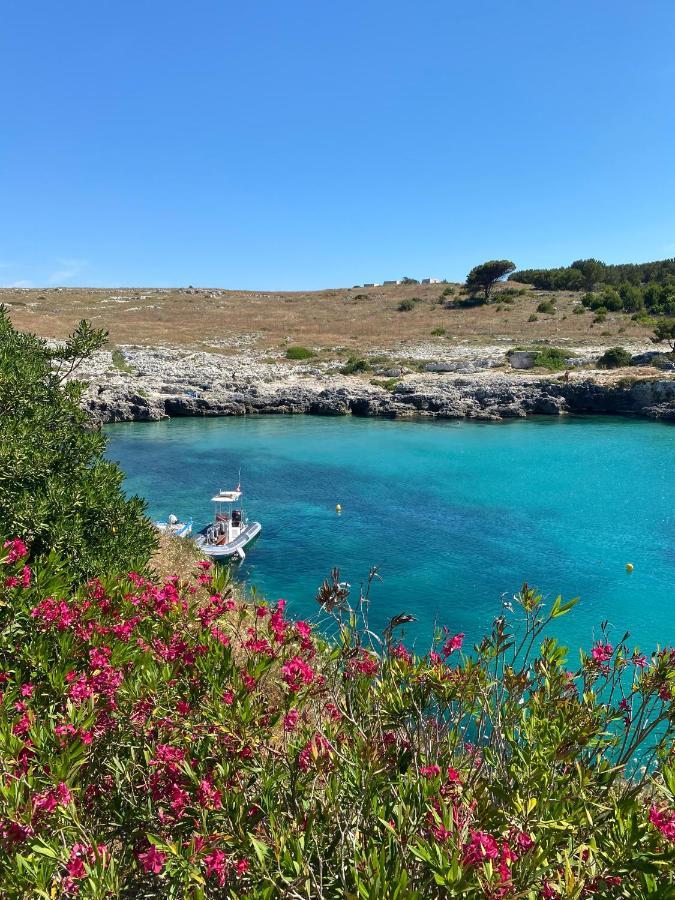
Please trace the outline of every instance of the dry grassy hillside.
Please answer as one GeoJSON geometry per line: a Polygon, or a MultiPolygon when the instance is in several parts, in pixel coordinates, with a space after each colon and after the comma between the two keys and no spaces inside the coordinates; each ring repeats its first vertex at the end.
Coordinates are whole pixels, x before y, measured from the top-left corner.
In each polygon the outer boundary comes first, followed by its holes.
{"type": "Polygon", "coordinates": [[[575,314],[580,295],[567,292],[517,291],[521,286],[512,283],[499,287],[508,295],[487,306],[459,309],[446,308],[451,296],[441,296],[446,289],[453,289],[455,298],[459,298],[459,285],[408,285],[285,293],[248,292],[211,289],[91,289],[84,288],[0,289],[0,301],[8,306],[15,326],[52,338],[64,338],[82,317],[109,330],[112,344],[126,345],[171,346],[236,353],[247,347],[264,350],[298,344],[325,351],[337,347],[359,350],[421,342],[484,344],[501,343],[520,344],[543,340],[572,345],[612,345],[649,340],[650,330],[631,321],[629,314],[611,313],[603,323],[594,323],[591,311],[575,314]],[[537,312],[537,305],[549,297],[556,307],[552,314],[537,312]],[[416,301],[410,311],[398,311],[399,304],[407,299],[416,301]]]}

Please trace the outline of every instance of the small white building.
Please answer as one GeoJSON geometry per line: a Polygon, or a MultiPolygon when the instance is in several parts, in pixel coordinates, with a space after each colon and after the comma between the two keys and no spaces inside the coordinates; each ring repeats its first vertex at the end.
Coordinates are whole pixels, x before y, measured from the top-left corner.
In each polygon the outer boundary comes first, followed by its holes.
{"type": "Polygon", "coordinates": [[[430,278],[426,278],[422,279],[421,283],[424,284],[440,284],[442,279],[428,277],[430,278]]]}

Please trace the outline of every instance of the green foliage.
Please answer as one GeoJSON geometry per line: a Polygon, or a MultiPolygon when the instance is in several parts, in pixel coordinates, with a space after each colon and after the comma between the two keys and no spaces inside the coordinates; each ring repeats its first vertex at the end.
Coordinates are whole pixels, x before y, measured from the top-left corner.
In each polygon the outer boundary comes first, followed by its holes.
{"type": "Polygon", "coordinates": [[[367,360],[363,358],[352,356],[350,356],[344,366],[340,370],[341,374],[347,375],[352,374],[356,374],[369,371],[371,370],[371,363],[367,360]]]}
{"type": "Polygon", "coordinates": [[[574,355],[569,350],[551,347],[545,347],[538,350],[537,354],[534,361],[534,366],[542,367],[552,371],[558,371],[566,367],[568,359],[574,355]]]}
{"type": "Polygon", "coordinates": [[[430,332],[431,336],[444,336],[446,333],[446,329],[443,327],[436,327],[430,332]]]}
{"type": "Polygon", "coordinates": [[[516,269],[515,264],[509,260],[490,260],[473,268],[469,273],[466,279],[466,285],[469,290],[473,292],[483,291],[485,303],[489,300],[494,285],[516,269]]]}
{"type": "Polygon", "coordinates": [[[413,310],[418,303],[421,302],[421,298],[415,297],[410,298],[405,298],[398,304],[397,309],[400,312],[405,312],[413,310]]]}
{"type": "Polygon", "coordinates": [[[126,499],[122,491],[123,474],[116,465],[102,457],[107,442],[101,432],[91,427],[86,413],[80,407],[82,384],[67,380],[87,357],[105,343],[106,335],[82,322],[64,346],[51,350],[41,338],[17,332],[0,306],[0,521],[4,530],[23,534],[35,556],[55,549],[64,555],[72,578],[87,578],[102,572],[116,573],[121,566],[144,565],[155,543],[154,530],[144,515],[146,505],[138,498],[126,499]]]}
{"type": "Polygon", "coordinates": [[[289,346],[286,351],[286,358],[290,360],[304,360],[312,358],[316,356],[316,353],[312,350],[308,348],[300,346],[289,346]]]}
{"type": "Polygon", "coordinates": [[[583,305],[579,306],[575,306],[572,312],[576,315],[581,315],[585,314],[585,309],[583,305]]]}
{"type": "Polygon", "coordinates": [[[662,321],[657,324],[654,330],[654,338],[655,342],[667,342],[673,351],[675,353],[675,317],[662,321]]]}
{"type": "Polygon", "coordinates": [[[602,305],[611,311],[638,312],[646,308],[653,315],[675,315],[675,259],[643,264],[609,265],[591,259],[574,261],[569,267],[555,269],[518,271],[509,276],[514,280],[528,283],[538,288],[548,290],[585,290],[584,304],[594,309],[602,305]]]}
{"type": "Polygon", "coordinates": [[[538,317],[537,315],[533,313],[534,314],[530,314],[527,320],[529,322],[534,322],[538,321],[538,317]]]}
{"type": "Polygon", "coordinates": [[[119,348],[114,348],[111,355],[113,365],[120,371],[127,373],[132,373],[135,369],[128,364],[124,355],[119,348]]]}
{"type": "Polygon", "coordinates": [[[548,601],[525,584],[472,653],[463,653],[463,635],[438,632],[431,652],[419,657],[393,637],[409,618],[397,615],[379,636],[368,626],[368,591],[354,605],[337,571],[322,586],[316,599],[334,620],[336,640],[321,639],[308,625],[287,619],[282,605],[249,607],[234,596],[222,572],[158,583],[136,577],[109,578],[70,592],[57,557],[42,560],[26,575],[21,545],[14,543],[0,563],[8,601],[0,609],[0,667],[4,700],[0,707],[0,892],[3,897],[159,898],[212,900],[290,897],[439,900],[451,897],[669,897],[675,863],[675,770],[671,764],[675,723],[675,658],[666,651],[643,657],[623,639],[614,643],[604,629],[575,665],[548,632],[576,601],[548,601]]]}
{"type": "Polygon", "coordinates": [[[533,362],[535,367],[547,368],[551,371],[558,371],[566,367],[568,359],[573,358],[575,354],[569,350],[552,347],[537,347],[519,346],[508,352],[520,351],[529,352],[534,354],[533,362]]]}
{"type": "Polygon", "coordinates": [[[370,382],[373,386],[380,387],[389,392],[392,392],[401,380],[395,377],[385,379],[381,379],[373,378],[370,382]]]}
{"type": "Polygon", "coordinates": [[[606,369],[610,369],[626,367],[631,364],[631,354],[625,348],[619,347],[613,347],[604,352],[597,362],[598,368],[606,369]]]}
{"type": "Polygon", "coordinates": [[[537,306],[537,312],[552,315],[556,313],[556,309],[555,305],[551,299],[547,299],[541,301],[537,306]]]}

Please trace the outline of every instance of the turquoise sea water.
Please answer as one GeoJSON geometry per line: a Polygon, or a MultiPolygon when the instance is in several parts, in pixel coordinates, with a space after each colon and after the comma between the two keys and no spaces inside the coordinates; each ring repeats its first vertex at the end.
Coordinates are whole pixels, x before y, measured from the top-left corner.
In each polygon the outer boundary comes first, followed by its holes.
{"type": "Polygon", "coordinates": [[[125,470],[127,490],[146,497],[152,517],[193,516],[198,528],[212,517],[210,498],[217,489],[235,486],[240,466],[248,513],[263,523],[262,534],[238,574],[270,599],[286,598],[294,615],[316,616],[316,587],[335,565],[355,588],[376,564],[383,580],[374,589],[371,622],[377,631],[396,613],[407,612],[418,617],[406,634],[425,650],[436,621],[477,640],[500,611],[502,595],[511,595],[525,579],[549,596],[581,597],[580,606],[555,627],[570,646],[589,646],[603,618],[610,621],[616,639],[627,629],[644,649],[675,642],[675,428],[664,424],[607,418],[519,420],[502,424],[465,422],[397,422],[351,418],[264,417],[235,419],[189,419],[111,426],[109,453],[125,470]],[[625,563],[634,563],[634,573],[626,574],[625,563]]]}

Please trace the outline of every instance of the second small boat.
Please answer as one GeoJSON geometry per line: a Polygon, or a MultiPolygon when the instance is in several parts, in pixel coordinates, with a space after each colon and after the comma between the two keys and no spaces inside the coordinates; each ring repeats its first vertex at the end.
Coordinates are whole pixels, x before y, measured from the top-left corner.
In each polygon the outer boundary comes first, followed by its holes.
{"type": "Polygon", "coordinates": [[[237,558],[243,560],[246,556],[244,548],[258,536],[262,528],[261,524],[256,521],[249,522],[241,505],[242,492],[239,484],[235,490],[222,490],[211,499],[215,506],[214,521],[205,526],[196,536],[195,541],[202,553],[213,559],[237,558]]]}

